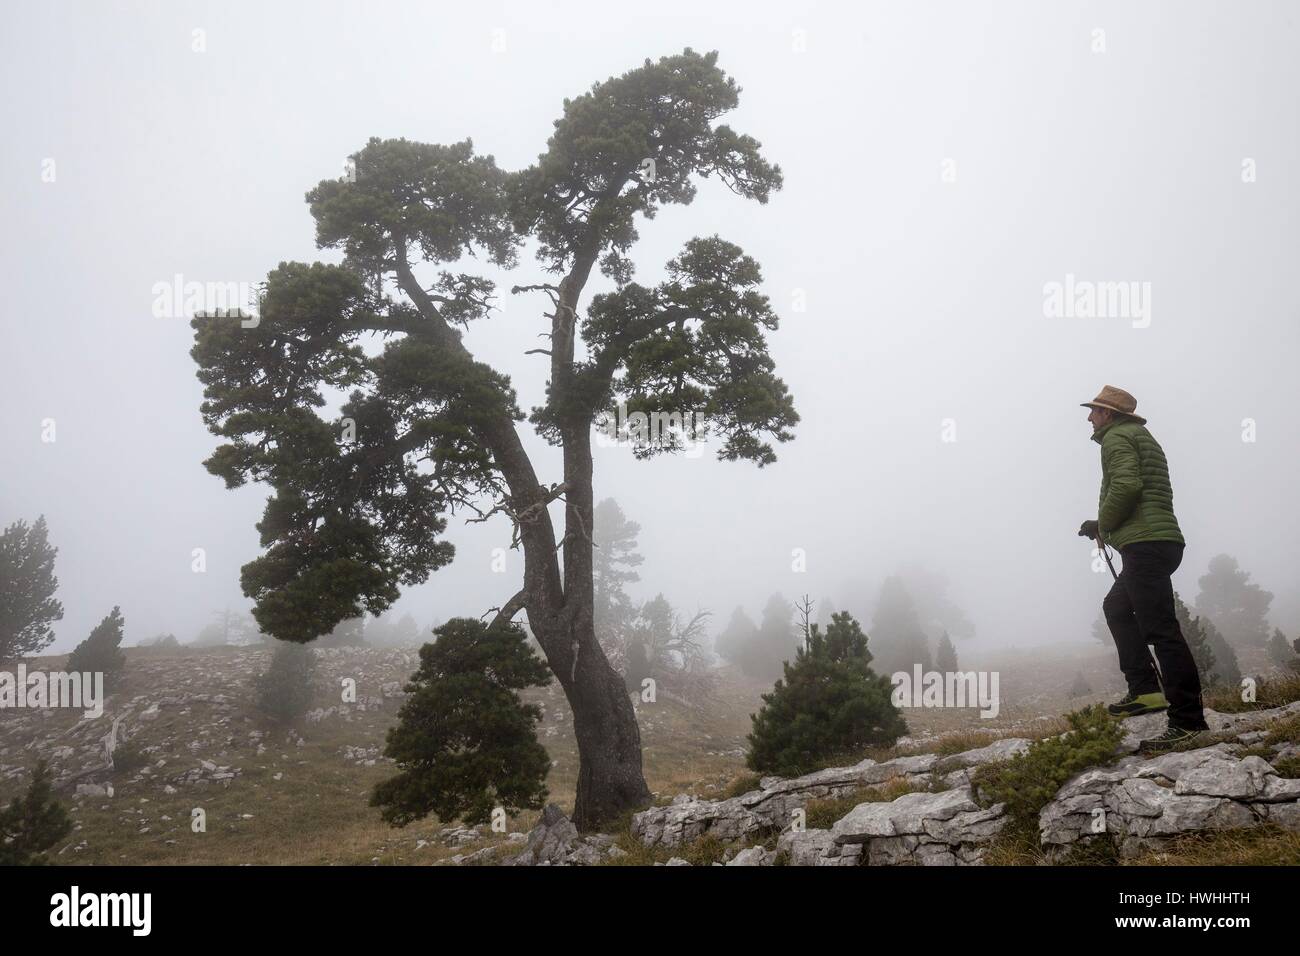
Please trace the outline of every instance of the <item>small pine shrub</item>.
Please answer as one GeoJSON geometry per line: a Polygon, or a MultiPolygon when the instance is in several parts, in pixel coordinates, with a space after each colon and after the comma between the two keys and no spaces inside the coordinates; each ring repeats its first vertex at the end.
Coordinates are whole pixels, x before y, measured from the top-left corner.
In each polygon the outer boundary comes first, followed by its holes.
{"type": "Polygon", "coordinates": [[[14,797],[7,809],[0,810],[0,865],[40,865],[46,862],[45,853],[72,831],[72,823],[64,807],[55,799],[47,765],[41,760],[35,767],[32,781],[24,797],[14,797]]]}
{"type": "Polygon", "coordinates": [[[382,808],[383,820],[400,827],[433,813],[444,823],[460,818],[467,824],[487,823],[493,808],[500,806],[512,815],[524,809],[541,809],[547,795],[544,783],[551,759],[536,737],[535,726],[542,716],[539,706],[521,702],[517,690],[550,684],[548,666],[533,653],[518,625],[492,627],[474,618],[454,618],[435,630],[436,641],[421,647],[419,668],[406,688],[409,695],[399,711],[397,725],[388,730],[385,755],[396,761],[400,774],[376,785],[369,804],[382,808]]]}
{"type": "Polygon", "coordinates": [[[1102,705],[1098,704],[1066,715],[1072,729],[1063,735],[1033,742],[1027,751],[1008,760],[981,766],[972,776],[972,788],[982,806],[1004,803],[1013,826],[1036,829],[1039,812],[1071,777],[1091,767],[1109,763],[1123,738],[1123,731],[1119,722],[1111,719],[1102,705]]]}
{"type": "Polygon", "coordinates": [[[131,742],[125,742],[114,749],[112,753],[113,768],[114,774],[123,774],[132,773],[144,767],[151,761],[138,744],[131,742]]]}
{"type": "Polygon", "coordinates": [[[870,746],[891,746],[908,728],[891,699],[891,683],[887,677],[875,674],[869,666],[872,656],[858,622],[846,613],[837,613],[823,637],[816,624],[809,626],[804,646],[797,649],[795,663],[784,663],[785,679],[778,679],[772,692],[763,695],[764,706],[757,715],[751,715],[753,730],[748,736],[750,747],[746,763],[751,770],[793,777],[815,770],[830,758],[870,746]]]}
{"type": "Polygon", "coordinates": [[[256,679],[256,696],[258,710],[271,719],[283,723],[289,723],[302,717],[310,707],[313,698],[316,661],[315,652],[311,647],[293,642],[277,642],[268,670],[256,679]]]}

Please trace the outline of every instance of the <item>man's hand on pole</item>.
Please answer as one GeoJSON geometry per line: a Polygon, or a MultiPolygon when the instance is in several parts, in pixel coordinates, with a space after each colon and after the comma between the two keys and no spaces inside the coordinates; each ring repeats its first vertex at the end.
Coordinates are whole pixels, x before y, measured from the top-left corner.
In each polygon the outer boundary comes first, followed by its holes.
{"type": "Polygon", "coordinates": [[[1095,541],[1099,539],[1099,524],[1097,520],[1090,520],[1083,521],[1078,532],[1079,536],[1088,538],[1095,541]]]}

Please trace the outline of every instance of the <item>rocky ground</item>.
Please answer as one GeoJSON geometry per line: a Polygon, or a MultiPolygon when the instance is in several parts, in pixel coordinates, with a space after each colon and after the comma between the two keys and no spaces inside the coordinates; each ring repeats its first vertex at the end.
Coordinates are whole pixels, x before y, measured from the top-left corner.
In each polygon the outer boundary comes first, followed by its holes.
{"type": "MultiPolygon", "coordinates": [[[[56,863],[425,863],[456,855],[464,846],[505,839],[507,835],[426,820],[400,830],[387,827],[367,802],[373,785],[393,773],[392,763],[382,755],[386,730],[393,724],[419,655],[416,647],[317,649],[316,698],[304,721],[281,727],[256,712],[253,683],[269,664],[270,651],[260,646],[169,650],[129,648],[126,676],[110,693],[102,717],[84,720],[81,711],[17,709],[0,710],[0,801],[21,793],[38,758],[49,761],[58,792],[77,820],[74,838],[53,853],[56,863]],[[355,701],[343,701],[343,680],[355,681],[355,701]],[[194,832],[195,810],[202,810],[207,832],[194,832]]],[[[749,697],[728,699],[709,709],[687,709],[671,701],[637,707],[652,787],[721,789],[742,765],[749,697]]],[[[578,770],[570,710],[557,684],[524,695],[543,709],[538,735],[554,760],[548,783],[552,798],[570,804],[578,770]]],[[[509,822],[520,840],[539,814],[529,813],[509,822]]],[[[63,658],[29,660],[28,669],[57,670],[63,658]]]]}
{"type": "MultiPolygon", "coordinates": [[[[794,779],[763,778],[756,789],[726,800],[710,800],[681,795],[666,805],[633,816],[630,836],[642,846],[676,849],[709,840],[726,846],[716,866],[977,865],[1008,822],[1004,804],[984,805],[973,792],[972,769],[1025,752],[1032,743],[1028,738],[1008,737],[948,756],[929,753],[827,769],[794,779]],[[808,814],[819,803],[832,806],[841,805],[828,826],[808,826],[808,814]]],[[[1268,826],[1300,833],[1300,780],[1278,773],[1300,755],[1295,740],[1276,741],[1268,728],[1285,727],[1292,736],[1300,714],[1300,701],[1283,706],[1238,714],[1205,713],[1212,733],[1206,746],[1151,757],[1135,755],[1140,740],[1163,730],[1163,714],[1126,719],[1118,762],[1082,773],[1067,782],[1039,814],[1038,839],[1046,862],[1065,862],[1069,849],[1109,835],[1123,858],[1134,858],[1173,839],[1212,830],[1238,830],[1268,826]],[[1263,744],[1269,759],[1250,751],[1263,744]]],[[[518,854],[499,856],[508,865],[581,865],[619,861],[628,854],[607,835],[579,835],[558,807],[551,806],[518,854]]],[[[671,856],[662,865],[692,865],[685,857],[671,856]]]]}
{"type": "MultiPolygon", "coordinates": [[[[1120,692],[1110,654],[1100,648],[1074,648],[1051,654],[1013,651],[962,666],[1001,670],[1003,707],[995,720],[982,719],[974,711],[908,709],[909,738],[888,752],[865,754],[856,763],[794,780],[745,780],[744,738],[764,687],[725,671],[718,699],[694,707],[672,700],[637,705],[647,779],[659,805],[635,817],[625,833],[578,836],[560,808],[570,806],[578,767],[571,716],[556,685],[526,695],[544,709],[539,735],[554,761],[547,783],[555,806],[509,820],[504,833],[429,820],[391,829],[367,803],[372,787],[394,771],[381,750],[418,657],[416,647],[318,649],[316,696],[308,716],[289,728],[268,722],[254,707],[253,681],[269,663],[269,649],[243,648],[128,649],[128,671],[98,719],[82,719],[80,712],[7,709],[0,714],[0,801],[20,793],[37,758],[48,759],[77,829],[53,854],[54,863],[549,864],[723,862],[733,865],[775,863],[979,863],[1000,827],[1000,812],[976,806],[969,789],[969,769],[1017,752],[1032,740],[1064,729],[1059,714],[1120,692]],[[1093,690],[1089,696],[1071,698],[1067,689],[1080,672],[1093,690]],[[344,679],[356,682],[355,701],[341,699],[344,679]]],[[[1297,813],[1289,782],[1275,767],[1292,752],[1249,737],[1268,715],[1224,715],[1241,735],[1188,757],[1126,760],[1070,782],[1044,814],[1044,858],[1087,840],[1099,808],[1129,854],[1185,827],[1293,826],[1297,813]]],[[[27,665],[57,670],[61,658],[27,665]]]]}

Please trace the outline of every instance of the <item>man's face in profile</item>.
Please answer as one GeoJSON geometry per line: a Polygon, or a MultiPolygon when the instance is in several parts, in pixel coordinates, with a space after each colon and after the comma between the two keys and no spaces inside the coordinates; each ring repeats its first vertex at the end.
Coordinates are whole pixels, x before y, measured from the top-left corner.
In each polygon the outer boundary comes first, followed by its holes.
{"type": "Polygon", "coordinates": [[[1092,423],[1094,433],[1107,424],[1113,419],[1114,415],[1110,410],[1092,407],[1087,420],[1092,423]]]}

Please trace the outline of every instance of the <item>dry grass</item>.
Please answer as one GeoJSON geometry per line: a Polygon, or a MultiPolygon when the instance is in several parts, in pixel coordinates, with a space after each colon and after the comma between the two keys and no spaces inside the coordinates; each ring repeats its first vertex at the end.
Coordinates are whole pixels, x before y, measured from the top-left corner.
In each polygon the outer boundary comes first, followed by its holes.
{"type": "Polygon", "coordinates": [[[858,805],[869,802],[890,802],[907,793],[928,790],[927,782],[896,775],[880,785],[860,788],[844,795],[808,801],[805,807],[807,829],[829,829],[858,805]]]}
{"type": "Polygon", "coordinates": [[[1122,865],[1141,866],[1300,866],[1300,834],[1270,825],[1252,828],[1214,831],[1189,834],[1170,841],[1163,849],[1146,851],[1132,859],[1122,861],[1122,865]]]}
{"type": "Polygon", "coordinates": [[[1256,700],[1252,702],[1242,702],[1240,688],[1233,686],[1217,686],[1202,695],[1205,706],[1223,713],[1240,713],[1283,706],[1300,699],[1300,673],[1287,673],[1259,680],[1256,689],[1256,700]]]}

